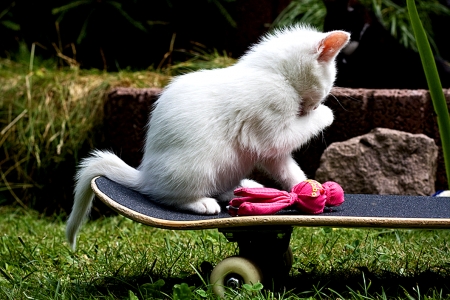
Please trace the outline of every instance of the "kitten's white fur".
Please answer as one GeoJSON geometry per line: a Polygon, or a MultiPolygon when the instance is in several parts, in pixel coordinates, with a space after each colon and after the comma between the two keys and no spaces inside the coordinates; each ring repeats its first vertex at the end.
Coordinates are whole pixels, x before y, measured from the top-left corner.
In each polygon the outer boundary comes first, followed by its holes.
{"type": "Polygon", "coordinates": [[[205,70],[176,77],[165,89],[157,102],[148,125],[143,161],[138,169],[131,168],[112,152],[94,150],[91,156],[81,161],[76,177],[74,206],[67,225],[66,234],[70,244],[75,248],[76,236],[92,205],[93,193],[89,184],[94,177],[102,175],[125,186],[140,192],[163,204],[201,214],[217,214],[221,209],[216,200],[227,201],[232,197],[232,191],[240,184],[244,186],[260,186],[253,181],[243,180],[255,166],[261,167],[270,173],[286,190],[290,190],[294,185],[306,179],[305,175],[291,156],[292,152],[333,122],[333,112],[321,103],[330,92],[336,75],[335,57],[348,41],[349,34],[341,31],[322,33],[306,26],[296,26],[278,31],[265,37],[255,45],[234,65],[225,69],[205,70]]]}

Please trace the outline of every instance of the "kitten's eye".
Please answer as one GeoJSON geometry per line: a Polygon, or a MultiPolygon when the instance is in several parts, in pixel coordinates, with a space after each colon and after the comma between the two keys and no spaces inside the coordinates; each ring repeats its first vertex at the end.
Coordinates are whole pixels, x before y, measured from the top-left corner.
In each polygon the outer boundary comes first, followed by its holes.
{"type": "Polygon", "coordinates": [[[318,105],[314,107],[313,110],[317,109],[318,107],[318,105]]]}

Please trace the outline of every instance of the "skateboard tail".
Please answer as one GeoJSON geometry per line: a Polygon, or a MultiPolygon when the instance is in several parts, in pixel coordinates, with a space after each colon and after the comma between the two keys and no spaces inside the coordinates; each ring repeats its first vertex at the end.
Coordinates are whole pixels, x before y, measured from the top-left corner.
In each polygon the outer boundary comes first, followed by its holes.
{"type": "Polygon", "coordinates": [[[66,237],[72,249],[75,250],[76,246],[76,239],[78,232],[91,210],[94,194],[91,188],[91,180],[98,176],[104,176],[124,186],[131,188],[136,188],[139,181],[139,171],[126,164],[126,163],[113,153],[106,151],[96,150],[92,152],[91,156],[86,158],[81,161],[75,179],[76,183],[74,191],[74,202],[71,213],[67,222],[66,229],[66,237]]]}

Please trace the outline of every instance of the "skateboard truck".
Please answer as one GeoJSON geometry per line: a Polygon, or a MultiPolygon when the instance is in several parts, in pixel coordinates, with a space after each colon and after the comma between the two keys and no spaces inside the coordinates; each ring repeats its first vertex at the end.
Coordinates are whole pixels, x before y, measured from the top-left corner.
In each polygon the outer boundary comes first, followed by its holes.
{"type": "Polygon", "coordinates": [[[289,246],[291,235],[294,227],[286,225],[287,226],[253,226],[239,227],[219,228],[219,231],[226,237],[229,242],[237,242],[239,249],[239,255],[237,256],[226,258],[213,269],[210,280],[213,285],[213,291],[219,295],[224,295],[225,287],[235,289],[239,287],[244,283],[252,283],[261,282],[276,289],[281,287],[284,280],[289,274],[293,261],[292,251],[289,246]]]}

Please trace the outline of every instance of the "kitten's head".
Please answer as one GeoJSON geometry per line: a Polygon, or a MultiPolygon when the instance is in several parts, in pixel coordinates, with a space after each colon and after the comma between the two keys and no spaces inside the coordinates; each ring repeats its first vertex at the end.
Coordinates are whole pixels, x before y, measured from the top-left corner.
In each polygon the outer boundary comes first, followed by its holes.
{"type": "Polygon", "coordinates": [[[241,58],[240,63],[255,67],[264,69],[282,76],[296,91],[300,97],[301,101],[299,111],[300,116],[306,114],[318,106],[330,92],[336,77],[336,68],[335,59],[340,50],[349,42],[350,34],[344,31],[334,31],[323,33],[304,25],[296,25],[296,26],[285,28],[274,32],[265,36],[259,43],[255,45],[241,58]]]}

